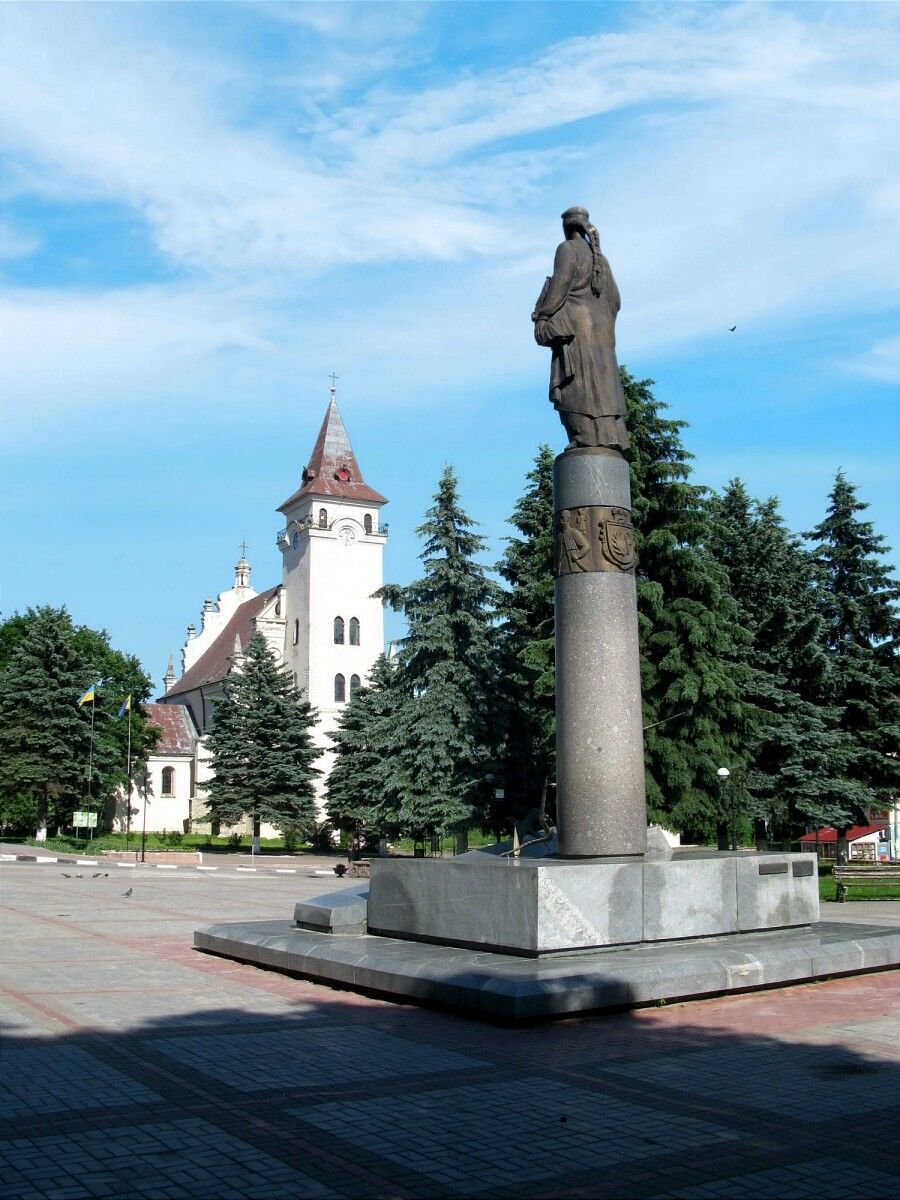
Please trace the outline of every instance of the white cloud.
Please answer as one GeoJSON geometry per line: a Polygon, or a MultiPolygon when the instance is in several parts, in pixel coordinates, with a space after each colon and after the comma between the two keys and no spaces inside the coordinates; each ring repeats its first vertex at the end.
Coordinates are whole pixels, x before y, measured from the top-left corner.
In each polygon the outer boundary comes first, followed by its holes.
{"type": "Polygon", "coordinates": [[[53,364],[70,352],[73,375],[97,392],[205,357],[224,344],[260,348],[284,338],[306,350],[340,334],[346,359],[392,357],[394,370],[451,381],[527,373],[528,311],[550,262],[561,209],[573,201],[590,203],[626,299],[619,336],[626,355],[707,335],[731,323],[771,325],[821,312],[885,307],[897,293],[890,246],[895,245],[900,175],[894,151],[899,88],[892,77],[899,23],[889,7],[788,9],[769,5],[633,7],[621,32],[567,39],[514,66],[460,70],[444,83],[360,86],[381,63],[416,54],[420,14],[395,20],[417,6],[249,6],[247,12],[307,31],[271,79],[258,64],[209,47],[180,48],[149,22],[132,27],[127,9],[114,24],[103,6],[8,6],[3,7],[6,117],[0,130],[18,165],[13,187],[62,199],[91,197],[126,205],[149,224],[159,249],[192,282],[95,297],[33,294],[13,299],[7,324],[24,348],[6,369],[15,389],[34,397],[64,385],[53,364]],[[317,71],[334,77],[314,104],[317,71]],[[374,273],[384,264],[405,264],[401,277],[374,273]],[[347,268],[356,269],[357,287],[347,287],[347,268]],[[296,339],[285,322],[297,316],[296,339]]]}
{"type": "Polygon", "coordinates": [[[855,372],[878,381],[893,384],[900,384],[900,336],[881,340],[870,347],[866,354],[848,364],[849,368],[855,372]]]}
{"type": "Polygon", "coordinates": [[[78,297],[56,292],[19,292],[5,301],[0,333],[3,391],[17,398],[23,415],[38,419],[46,409],[83,408],[85,404],[112,398],[126,405],[162,380],[175,378],[192,364],[223,351],[239,349],[267,352],[271,344],[256,330],[253,319],[241,315],[240,300],[199,290],[153,287],[78,297]]]}
{"type": "Polygon", "coordinates": [[[28,257],[35,253],[43,245],[42,238],[32,230],[27,230],[7,219],[0,219],[0,260],[15,260],[28,257]]]}

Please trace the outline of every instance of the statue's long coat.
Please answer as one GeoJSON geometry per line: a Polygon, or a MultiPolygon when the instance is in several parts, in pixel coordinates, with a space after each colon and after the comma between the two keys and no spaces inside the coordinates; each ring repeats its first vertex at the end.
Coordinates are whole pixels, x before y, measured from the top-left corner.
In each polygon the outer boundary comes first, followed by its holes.
{"type": "Polygon", "coordinates": [[[553,275],[546,283],[535,311],[535,337],[538,344],[552,349],[550,400],[559,411],[577,413],[593,418],[624,417],[626,410],[615,352],[615,320],[620,308],[620,294],[606,259],[602,256],[602,283],[600,296],[594,296],[591,289],[593,258],[590,246],[584,238],[578,237],[561,242],[556,251],[553,275]]]}

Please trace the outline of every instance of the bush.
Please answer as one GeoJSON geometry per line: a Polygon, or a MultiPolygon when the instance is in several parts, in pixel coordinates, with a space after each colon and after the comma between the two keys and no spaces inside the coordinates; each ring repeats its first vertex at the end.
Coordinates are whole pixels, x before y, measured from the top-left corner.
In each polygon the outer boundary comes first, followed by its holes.
{"type": "Polygon", "coordinates": [[[242,834],[238,832],[228,835],[228,844],[231,849],[239,849],[242,841],[242,834]]]}
{"type": "Polygon", "coordinates": [[[315,830],[310,840],[311,845],[315,850],[324,851],[331,851],[334,847],[334,828],[330,820],[326,820],[316,825],[315,830]]]}
{"type": "Polygon", "coordinates": [[[307,840],[307,831],[303,826],[295,824],[286,824],[280,830],[283,839],[284,847],[287,852],[293,852],[297,850],[300,845],[304,844],[307,840]]]}
{"type": "Polygon", "coordinates": [[[32,835],[37,827],[38,813],[38,799],[28,795],[0,796],[0,827],[6,833],[32,835]]]}

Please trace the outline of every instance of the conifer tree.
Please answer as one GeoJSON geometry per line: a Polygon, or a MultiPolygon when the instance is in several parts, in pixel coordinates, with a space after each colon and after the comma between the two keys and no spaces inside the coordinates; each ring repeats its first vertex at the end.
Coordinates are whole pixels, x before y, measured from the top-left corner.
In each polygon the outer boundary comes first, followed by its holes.
{"type": "Polygon", "coordinates": [[[494,765],[496,735],[492,713],[495,663],[491,618],[498,591],[475,556],[484,549],[484,540],[460,505],[456,475],[448,465],[443,472],[433,504],[417,534],[425,540],[422,555],[426,574],[407,586],[385,585],[378,594],[408,619],[408,633],[400,643],[399,666],[409,699],[397,715],[398,751],[391,759],[388,784],[405,831],[415,835],[461,833],[484,816],[488,792],[486,777],[494,765]]]}
{"type": "Polygon", "coordinates": [[[883,556],[890,551],[872,523],[858,518],[869,506],[858,499],[855,486],[839,471],[830,495],[826,518],[806,536],[813,542],[813,557],[819,572],[819,595],[826,626],[825,639],[832,665],[833,701],[841,709],[840,726],[853,742],[845,778],[863,789],[863,807],[874,811],[889,807],[900,783],[900,760],[895,756],[900,739],[900,674],[898,658],[900,588],[883,556]]]}
{"type": "MultiPolygon", "coordinates": [[[[112,648],[108,631],[74,625],[66,609],[46,607],[15,614],[0,626],[0,672],[7,667],[16,649],[30,638],[36,622],[50,620],[76,660],[81,663],[86,682],[79,688],[79,695],[88,683],[98,683],[94,708],[94,733],[91,772],[91,807],[99,806],[102,818],[112,815],[115,790],[126,786],[128,721],[117,719],[123,700],[131,695],[131,758],[133,775],[138,774],[158,739],[158,731],[145,716],[143,706],[151,695],[151,681],[135,656],[112,648]]],[[[71,812],[58,811],[55,815],[61,825],[70,823],[71,812]]],[[[90,709],[85,708],[80,716],[90,724],[90,709]]]]}
{"type": "Polygon", "coordinates": [[[334,826],[347,830],[359,830],[367,836],[386,836],[399,834],[401,826],[392,762],[398,750],[398,730],[403,723],[397,718],[410,698],[397,668],[382,653],[375,662],[366,683],[353,694],[342,712],[338,727],[331,736],[335,749],[334,762],[327,781],[326,799],[329,816],[334,826]]]}
{"type": "Polygon", "coordinates": [[[223,697],[216,703],[213,724],[207,738],[212,757],[213,777],[207,786],[209,817],[224,824],[233,824],[247,814],[252,820],[255,833],[263,820],[283,831],[301,830],[308,837],[314,829],[316,816],[314,781],[319,772],[314,763],[319,754],[310,734],[316,716],[310,705],[295,692],[288,670],[280,666],[262,634],[256,631],[223,683],[223,697]]]}
{"type": "Polygon", "coordinates": [[[48,822],[67,825],[85,795],[90,737],[88,710],[78,708],[78,700],[91,681],[91,666],[75,646],[71,619],[65,610],[44,606],[25,613],[24,623],[0,673],[0,790],[6,797],[31,798],[34,802],[38,837],[45,834],[48,822]]]}
{"type": "Polygon", "coordinates": [[[553,452],[543,443],[528,474],[526,489],[517,502],[510,521],[519,534],[510,537],[498,569],[508,586],[501,594],[499,639],[501,682],[498,691],[498,715],[502,722],[503,750],[498,776],[505,794],[503,804],[490,814],[492,827],[499,833],[509,820],[519,818],[539,804],[545,784],[555,779],[555,664],[553,530],[553,452]]]}
{"type": "Polygon", "coordinates": [[[762,503],[752,499],[740,479],[733,479],[711,503],[710,551],[728,574],[730,591],[738,606],[741,624],[750,636],[736,647],[737,660],[743,669],[743,699],[753,708],[753,721],[747,737],[748,755],[746,787],[754,802],[754,815],[767,819],[772,836],[797,837],[807,825],[822,826],[844,819],[858,801],[858,789],[845,779],[849,740],[839,727],[840,710],[828,702],[830,667],[824,644],[824,623],[817,609],[813,560],[786,527],[774,497],[762,503]]]}
{"type": "Polygon", "coordinates": [[[680,441],[685,422],[665,417],[666,406],[652,395],[652,380],[636,380],[623,368],[621,372],[628,409],[632,495],[638,557],[637,580],[645,727],[645,754],[648,803],[651,817],[674,826],[692,838],[703,838],[724,827],[729,815],[715,772],[721,765],[741,771],[750,712],[741,699],[741,672],[735,664],[735,646],[744,636],[724,573],[705,549],[708,521],[705,489],[690,481],[690,455],[680,441]]]}

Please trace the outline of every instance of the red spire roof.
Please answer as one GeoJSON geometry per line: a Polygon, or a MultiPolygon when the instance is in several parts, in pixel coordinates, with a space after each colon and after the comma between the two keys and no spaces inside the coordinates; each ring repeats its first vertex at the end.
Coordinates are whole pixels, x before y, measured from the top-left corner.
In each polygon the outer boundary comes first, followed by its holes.
{"type": "Polygon", "coordinates": [[[351,445],[333,393],[308,465],[304,471],[302,486],[280,506],[278,511],[284,512],[302,498],[308,496],[341,498],[379,504],[387,503],[387,498],[365,484],[351,445]]]}

